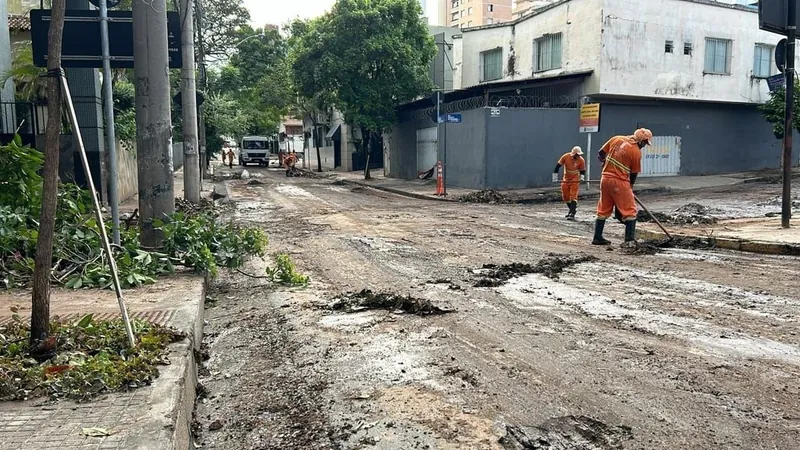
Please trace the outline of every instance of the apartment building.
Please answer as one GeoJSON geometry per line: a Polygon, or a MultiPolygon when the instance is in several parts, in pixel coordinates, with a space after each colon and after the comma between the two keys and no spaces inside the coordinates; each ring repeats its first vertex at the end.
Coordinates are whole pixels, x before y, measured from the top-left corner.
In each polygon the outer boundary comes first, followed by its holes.
{"type": "Polygon", "coordinates": [[[449,27],[466,28],[503,23],[512,20],[512,0],[444,0],[446,8],[445,9],[444,25],[449,27]]]}
{"type": "MultiPolygon", "coordinates": [[[[759,30],[757,9],[752,0],[659,0],[562,0],[537,8],[520,18],[504,23],[466,28],[453,37],[453,92],[445,95],[443,110],[448,113],[461,112],[460,123],[434,128],[424,112],[433,103],[426,99],[405,106],[401,121],[392,133],[391,176],[412,177],[432,155],[423,154],[433,136],[441,129],[438,159],[447,153],[449,180],[457,186],[480,188],[547,186],[551,161],[573,144],[590,151],[613,135],[629,133],[640,126],[653,129],[656,145],[646,148],[643,176],[700,175],[780,167],[781,143],[757,108],[769,98],[769,79],[780,81],[773,54],[780,36],[759,30]],[[600,103],[600,128],[591,141],[578,130],[578,107],[587,102],[600,103]]],[[[600,176],[596,163],[590,170],[592,178],[600,176]]]]}

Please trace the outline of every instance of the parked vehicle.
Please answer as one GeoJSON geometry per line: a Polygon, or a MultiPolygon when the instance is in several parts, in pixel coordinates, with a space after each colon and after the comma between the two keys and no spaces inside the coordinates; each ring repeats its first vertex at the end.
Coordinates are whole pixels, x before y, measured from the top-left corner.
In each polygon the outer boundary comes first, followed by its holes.
{"type": "Polygon", "coordinates": [[[272,154],[269,140],[265,137],[257,136],[244,136],[241,141],[239,157],[239,164],[243,166],[250,164],[257,164],[261,166],[268,166],[271,158],[276,160],[278,155],[272,154]]]}

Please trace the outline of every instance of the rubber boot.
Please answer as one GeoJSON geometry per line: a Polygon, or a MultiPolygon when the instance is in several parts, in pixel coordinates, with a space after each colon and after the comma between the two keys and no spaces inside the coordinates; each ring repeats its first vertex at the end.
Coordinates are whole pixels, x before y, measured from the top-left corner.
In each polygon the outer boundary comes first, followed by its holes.
{"type": "Polygon", "coordinates": [[[573,201],[568,204],[570,210],[567,216],[567,220],[574,221],[575,219],[576,209],[577,207],[577,203],[573,201]]]}
{"type": "Polygon", "coordinates": [[[636,220],[631,220],[626,222],[625,223],[625,239],[624,237],[625,242],[631,242],[635,241],[635,236],[636,220]]]}
{"type": "Polygon", "coordinates": [[[597,219],[595,223],[595,230],[594,237],[592,243],[594,245],[609,245],[612,243],[603,237],[603,232],[605,225],[605,220],[601,219],[597,219]]]}
{"type": "Polygon", "coordinates": [[[566,215],[565,214],[565,218],[569,218],[572,213],[572,206],[571,202],[567,202],[566,205],[568,207],[568,211],[566,215]]]}

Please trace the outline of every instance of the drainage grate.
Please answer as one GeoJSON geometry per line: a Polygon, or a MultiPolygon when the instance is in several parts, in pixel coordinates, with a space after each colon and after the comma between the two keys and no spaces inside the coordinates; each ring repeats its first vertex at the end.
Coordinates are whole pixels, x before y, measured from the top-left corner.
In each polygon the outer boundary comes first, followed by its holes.
{"type": "MultiPolygon", "coordinates": [[[[167,325],[175,312],[171,310],[154,310],[156,311],[135,312],[130,314],[130,318],[142,320],[161,325],[167,325]]],[[[109,312],[107,313],[95,313],[93,317],[97,320],[111,320],[121,318],[120,312],[113,313],[109,312]]],[[[52,315],[53,320],[57,318],[62,321],[68,322],[77,320],[85,314],[70,313],[65,315],[52,315]]],[[[0,316],[0,325],[4,325],[11,322],[11,316],[0,316]]],[[[29,315],[21,317],[26,321],[30,319],[29,315]]]]}

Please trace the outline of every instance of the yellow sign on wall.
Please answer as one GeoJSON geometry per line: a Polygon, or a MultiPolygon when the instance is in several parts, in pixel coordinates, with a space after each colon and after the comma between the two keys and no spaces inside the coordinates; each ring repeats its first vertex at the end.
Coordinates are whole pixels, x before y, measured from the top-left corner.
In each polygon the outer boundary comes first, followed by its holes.
{"type": "Polygon", "coordinates": [[[593,133],[599,131],[600,111],[600,103],[590,103],[582,105],[580,112],[580,120],[579,131],[582,133],[593,133]]]}

